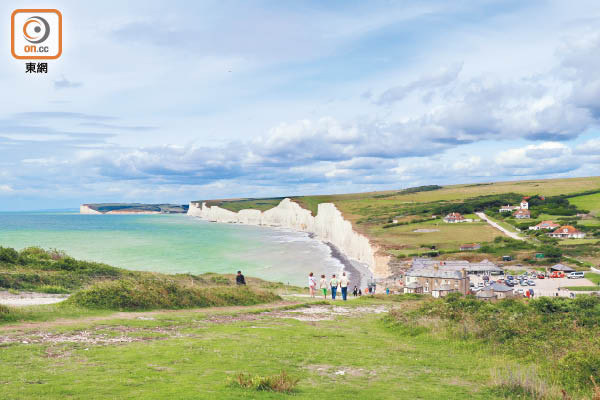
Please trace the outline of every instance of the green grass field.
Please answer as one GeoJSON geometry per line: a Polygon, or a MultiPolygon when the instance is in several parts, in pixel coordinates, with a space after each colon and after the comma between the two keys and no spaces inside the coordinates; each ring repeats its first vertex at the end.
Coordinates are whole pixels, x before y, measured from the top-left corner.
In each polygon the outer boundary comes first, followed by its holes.
{"type": "Polygon", "coordinates": [[[227,379],[239,373],[262,374],[275,374],[283,370],[300,380],[292,398],[309,399],[325,397],[360,398],[367,396],[380,399],[416,398],[429,399],[486,399],[503,398],[490,390],[492,372],[497,366],[511,363],[507,357],[492,353],[484,347],[471,343],[451,341],[431,336],[399,337],[382,323],[382,316],[368,311],[380,306],[381,300],[353,301],[354,306],[366,307],[362,312],[329,320],[315,321],[299,321],[279,312],[260,314],[258,308],[221,313],[217,310],[207,314],[188,312],[153,314],[143,319],[107,319],[99,321],[76,321],[58,326],[36,327],[27,331],[0,331],[0,337],[18,338],[18,342],[0,345],[2,399],[131,398],[158,399],[172,398],[183,399],[275,399],[288,397],[281,394],[230,387],[227,379]],[[123,340],[115,343],[61,342],[59,338],[77,337],[86,331],[90,341],[95,338],[123,340]],[[36,339],[42,332],[55,338],[55,342],[36,339]]]}
{"type": "MultiPolygon", "coordinates": [[[[1,397],[9,399],[103,399],[108,398],[131,399],[214,399],[351,398],[404,399],[477,399],[532,398],[527,391],[533,387],[546,393],[545,399],[557,399],[557,388],[566,387],[571,399],[585,399],[589,394],[590,383],[563,382],[552,372],[541,348],[532,353],[520,351],[523,346],[536,345],[536,328],[528,330],[526,325],[515,323],[508,317],[530,318],[532,323],[543,326],[544,307],[559,307],[547,316],[558,323],[569,318],[560,307],[573,307],[575,300],[556,300],[546,305],[540,299],[535,306],[540,310],[530,317],[522,314],[530,306],[525,300],[505,302],[495,306],[467,299],[464,306],[415,296],[378,296],[353,300],[333,307],[332,302],[282,303],[244,307],[115,314],[44,323],[0,327],[0,373],[1,397]],[[266,376],[282,371],[299,380],[292,394],[286,394],[235,387],[230,383],[239,373],[266,376]],[[478,335],[484,335],[478,324],[495,331],[493,340],[480,340],[478,335]],[[470,312],[486,317],[478,323],[470,320],[470,312]],[[495,312],[503,313],[503,319],[492,319],[495,312]],[[512,335],[498,331],[495,324],[512,335]],[[507,339],[509,344],[496,343],[507,339]]],[[[572,360],[556,349],[562,363],[585,373],[587,364],[572,360]]],[[[579,331],[567,339],[575,341],[588,331],[579,331]]],[[[560,334],[569,335],[570,329],[561,329],[560,334]]]]}
{"type": "Polygon", "coordinates": [[[596,215],[600,215],[600,192],[595,194],[574,197],[569,199],[569,202],[583,209],[589,210],[592,214],[596,215]]]}

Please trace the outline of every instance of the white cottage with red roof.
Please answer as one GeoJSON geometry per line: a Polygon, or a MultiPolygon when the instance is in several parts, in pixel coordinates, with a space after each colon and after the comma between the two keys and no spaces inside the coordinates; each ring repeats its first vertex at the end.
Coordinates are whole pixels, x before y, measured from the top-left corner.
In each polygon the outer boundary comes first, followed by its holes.
{"type": "Polygon", "coordinates": [[[569,225],[565,225],[560,227],[554,231],[548,234],[548,236],[558,238],[585,238],[586,234],[583,232],[578,230],[574,227],[569,225]]]}

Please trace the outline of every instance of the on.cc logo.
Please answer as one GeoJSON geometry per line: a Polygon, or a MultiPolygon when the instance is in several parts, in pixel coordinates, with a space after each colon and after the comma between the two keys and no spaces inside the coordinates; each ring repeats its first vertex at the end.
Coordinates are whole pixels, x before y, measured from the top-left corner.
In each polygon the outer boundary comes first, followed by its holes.
{"type": "Polygon", "coordinates": [[[34,16],[27,19],[27,20],[23,26],[23,31],[25,39],[29,42],[35,44],[44,42],[50,34],[50,27],[47,21],[43,18],[39,16],[34,16]]]}

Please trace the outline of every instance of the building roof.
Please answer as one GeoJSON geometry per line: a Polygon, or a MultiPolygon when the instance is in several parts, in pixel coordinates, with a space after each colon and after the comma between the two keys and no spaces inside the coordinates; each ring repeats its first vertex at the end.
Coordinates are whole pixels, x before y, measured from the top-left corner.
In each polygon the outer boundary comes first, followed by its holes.
{"type": "Polygon", "coordinates": [[[497,296],[490,290],[480,290],[474,295],[478,298],[493,298],[497,296]]]}
{"type": "Polygon", "coordinates": [[[573,272],[576,270],[572,268],[563,264],[559,264],[561,263],[555,265],[550,268],[551,270],[567,272],[573,272]]]}
{"type": "Polygon", "coordinates": [[[536,225],[537,226],[550,226],[557,227],[560,225],[552,221],[548,220],[549,221],[543,221],[536,225]]]}
{"type": "Polygon", "coordinates": [[[474,273],[487,272],[502,272],[503,270],[495,264],[486,259],[480,262],[471,263],[466,260],[450,260],[440,261],[425,257],[413,257],[411,269],[432,269],[438,263],[440,270],[449,270],[460,271],[464,269],[468,272],[474,273]]]}
{"type": "Polygon", "coordinates": [[[496,282],[489,285],[489,288],[495,292],[508,292],[513,290],[513,289],[506,285],[499,283],[496,282]]]}
{"type": "Polygon", "coordinates": [[[514,215],[530,215],[530,211],[526,209],[520,209],[516,211],[515,211],[514,215]]]}
{"type": "Polygon", "coordinates": [[[452,279],[462,279],[463,277],[461,271],[457,270],[445,270],[440,268],[438,269],[421,268],[417,269],[411,269],[406,272],[406,276],[415,277],[435,278],[452,279]]]}
{"type": "Polygon", "coordinates": [[[461,214],[456,212],[452,212],[445,216],[447,217],[444,218],[449,219],[464,219],[464,218],[461,214]]]}
{"type": "Polygon", "coordinates": [[[569,225],[563,225],[565,226],[561,226],[553,232],[551,233],[560,234],[572,234],[578,233],[582,232],[578,230],[574,227],[569,225]]]}

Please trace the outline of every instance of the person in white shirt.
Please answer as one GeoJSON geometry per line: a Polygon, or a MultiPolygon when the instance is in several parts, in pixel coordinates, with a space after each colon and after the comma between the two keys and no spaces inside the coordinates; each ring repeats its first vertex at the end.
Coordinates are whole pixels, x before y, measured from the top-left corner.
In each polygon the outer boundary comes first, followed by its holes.
{"type": "Polygon", "coordinates": [[[341,288],[342,296],[342,298],[345,302],[347,299],[347,289],[349,282],[348,277],[347,279],[346,274],[347,273],[343,272],[342,276],[339,281],[339,284],[341,288]]]}
{"type": "Polygon", "coordinates": [[[319,287],[322,291],[325,299],[327,298],[327,284],[326,277],[323,273],[323,275],[321,275],[321,278],[320,282],[319,287]]]}
{"type": "Polygon", "coordinates": [[[309,289],[311,297],[315,297],[316,280],[314,277],[312,272],[310,272],[309,275],[308,281],[309,285],[309,289]]]}

